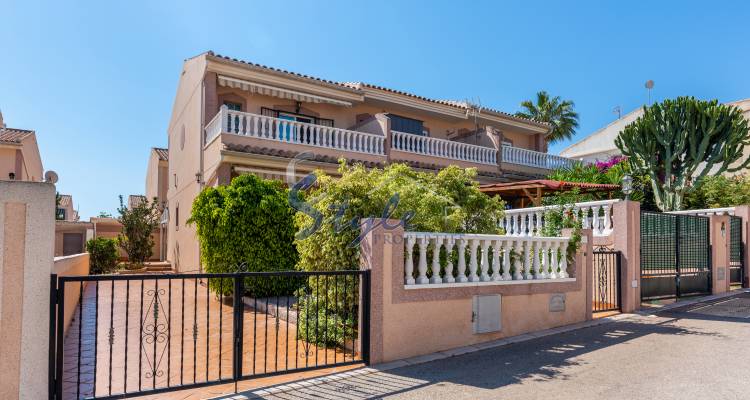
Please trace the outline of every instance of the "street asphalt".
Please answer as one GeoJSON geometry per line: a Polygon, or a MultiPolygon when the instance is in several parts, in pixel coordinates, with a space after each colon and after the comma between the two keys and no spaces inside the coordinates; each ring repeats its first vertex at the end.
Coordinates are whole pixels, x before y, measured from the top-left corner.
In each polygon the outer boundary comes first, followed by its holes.
{"type": "Polygon", "coordinates": [[[750,399],[750,293],[736,297],[684,307],[654,315],[638,315],[620,321],[412,366],[360,375],[274,394],[256,395],[246,394],[247,398],[290,400],[305,399],[349,399],[353,400],[379,398],[398,399],[579,399],[750,399]]]}

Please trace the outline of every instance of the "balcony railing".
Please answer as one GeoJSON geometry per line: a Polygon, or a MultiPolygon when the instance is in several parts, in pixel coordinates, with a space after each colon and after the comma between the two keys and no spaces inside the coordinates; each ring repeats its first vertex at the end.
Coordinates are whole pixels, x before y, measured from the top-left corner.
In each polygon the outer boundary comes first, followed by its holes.
{"type": "MultiPolygon", "coordinates": [[[[566,208],[573,213],[574,218],[581,221],[582,228],[587,229],[593,229],[593,236],[609,236],[613,230],[612,208],[613,204],[620,201],[619,199],[612,200],[580,202],[566,208]]],[[[504,220],[500,222],[501,227],[505,229],[507,235],[520,237],[537,236],[541,234],[542,230],[546,223],[544,212],[558,206],[545,206],[543,207],[535,207],[506,210],[504,220]]]]}
{"type": "Polygon", "coordinates": [[[222,107],[219,113],[208,125],[206,129],[206,143],[220,133],[226,133],[288,143],[299,144],[333,149],[351,152],[356,152],[377,155],[385,155],[384,142],[385,138],[383,136],[331,127],[282,119],[255,114],[228,110],[226,107],[222,107]]]}
{"type": "Polygon", "coordinates": [[[497,165],[497,156],[496,149],[487,147],[418,135],[396,131],[391,131],[392,136],[392,148],[398,150],[411,153],[443,158],[458,160],[491,165],[497,165]]]}
{"type": "Polygon", "coordinates": [[[442,284],[468,285],[473,284],[512,284],[538,282],[548,280],[569,278],[566,252],[570,237],[529,237],[521,238],[509,236],[477,234],[462,234],[415,232],[406,232],[404,236],[406,258],[405,262],[404,281],[406,288],[416,288],[442,284]],[[453,265],[454,259],[458,265],[453,265]]]}
{"type": "Polygon", "coordinates": [[[547,169],[569,168],[576,162],[575,160],[559,156],[511,146],[503,146],[502,162],[538,168],[547,169]]]}

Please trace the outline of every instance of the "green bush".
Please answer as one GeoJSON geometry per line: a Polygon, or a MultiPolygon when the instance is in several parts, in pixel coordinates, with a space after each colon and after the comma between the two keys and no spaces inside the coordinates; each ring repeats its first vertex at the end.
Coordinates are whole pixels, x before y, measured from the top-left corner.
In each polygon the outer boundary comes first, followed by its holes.
{"type": "MultiPolygon", "coordinates": [[[[216,273],[245,271],[252,272],[293,270],[298,259],[294,241],[294,210],[289,207],[286,190],[281,186],[281,182],[261,179],[253,175],[242,175],[232,180],[231,185],[205,188],[193,203],[191,219],[187,222],[196,224],[201,253],[201,259],[206,272],[216,273]]],[[[287,277],[261,277],[245,279],[246,291],[254,297],[261,297],[292,294],[300,285],[300,280],[287,277]]],[[[222,286],[216,278],[210,281],[212,290],[229,295],[234,288],[226,281],[222,286]]]]}
{"type": "Polygon", "coordinates": [[[117,248],[117,244],[115,240],[102,237],[91,239],[85,245],[90,257],[90,275],[109,273],[116,269],[118,257],[117,248]]]}
{"type": "Polygon", "coordinates": [[[746,175],[740,175],[729,177],[721,175],[704,177],[699,184],[686,194],[683,204],[683,209],[701,209],[708,208],[727,207],[750,204],[750,176],[746,175]]]}
{"type": "Polygon", "coordinates": [[[120,196],[120,207],[117,209],[120,215],[118,220],[122,225],[122,233],[118,235],[117,240],[118,245],[128,254],[128,260],[134,264],[143,264],[152,256],[154,243],[152,233],[158,227],[160,214],[158,202],[155,197],[151,202],[144,198],[140,201],[138,201],[130,208],[124,204],[123,196],[120,196]]]}
{"type": "MultiPolygon", "coordinates": [[[[312,210],[297,213],[296,221],[300,231],[296,242],[300,255],[298,269],[308,271],[359,270],[359,251],[360,219],[369,217],[382,218],[387,206],[397,204],[388,214],[389,218],[405,221],[407,230],[458,233],[499,233],[498,222],[503,216],[504,204],[500,199],[487,196],[479,191],[476,181],[476,170],[451,166],[436,173],[418,172],[403,164],[392,164],[382,169],[368,169],[360,165],[348,166],[342,163],[339,170],[341,177],[336,178],[317,172],[317,185],[304,196],[312,210]]],[[[328,320],[356,320],[357,311],[343,312],[343,304],[354,304],[358,297],[358,287],[354,279],[350,277],[346,288],[342,280],[338,285],[329,285],[328,291],[314,284],[314,277],[307,284],[311,298],[319,300],[300,302],[301,314],[309,317],[301,324],[300,338],[322,343],[330,340],[303,327],[326,324],[328,320]],[[306,308],[313,304],[318,306],[317,312],[306,308]]]]}

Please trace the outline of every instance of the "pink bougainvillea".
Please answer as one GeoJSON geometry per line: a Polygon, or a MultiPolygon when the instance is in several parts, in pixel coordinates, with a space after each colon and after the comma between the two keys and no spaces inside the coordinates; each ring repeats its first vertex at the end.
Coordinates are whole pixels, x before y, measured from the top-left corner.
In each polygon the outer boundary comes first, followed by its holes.
{"type": "Polygon", "coordinates": [[[605,161],[595,161],[595,165],[598,170],[603,173],[605,172],[614,166],[626,160],[628,158],[620,155],[616,155],[605,161]]]}

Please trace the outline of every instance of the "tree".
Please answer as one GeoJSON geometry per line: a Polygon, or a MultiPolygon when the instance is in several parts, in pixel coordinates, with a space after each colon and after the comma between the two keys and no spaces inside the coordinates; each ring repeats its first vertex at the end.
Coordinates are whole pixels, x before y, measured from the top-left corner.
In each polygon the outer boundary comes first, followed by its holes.
{"type": "Polygon", "coordinates": [[[102,237],[87,240],[86,249],[90,256],[90,274],[104,274],[112,272],[117,266],[118,253],[117,252],[117,245],[116,240],[102,237]]]}
{"type": "Polygon", "coordinates": [[[120,215],[118,220],[122,225],[122,233],[118,235],[117,240],[119,246],[127,253],[130,262],[136,264],[142,264],[151,257],[154,243],[152,233],[158,226],[159,222],[158,203],[157,199],[154,199],[150,202],[144,198],[143,201],[138,201],[129,208],[124,204],[123,196],[120,196],[120,207],[117,209],[120,215]]]}
{"type": "Polygon", "coordinates": [[[735,107],[719,104],[717,100],[703,101],[690,97],[679,97],[674,100],[669,100],[644,108],[644,115],[626,127],[616,139],[615,143],[622,153],[628,157],[632,167],[638,173],[649,175],[657,207],[663,211],[681,210],[684,196],[708,174],[718,175],[727,172],[735,172],[749,166],[750,157],[743,157],[745,148],[750,142],[748,135],[748,122],[743,116],[741,110],[735,107]]]}
{"type": "Polygon", "coordinates": [[[543,122],[549,123],[552,128],[550,132],[546,137],[547,143],[554,143],[564,139],[571,139],[579,125],[578,121],[579,117],[578,113],[574,111],[574,102],[567,100],[563,100],[558,96],[552,97],[545,91],[541,91],[537,93],[536,103],[528,100],[522,102],[521,106],[524,110],[516,113],[517,116],[543,122]]]}

